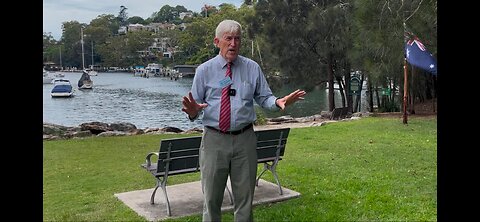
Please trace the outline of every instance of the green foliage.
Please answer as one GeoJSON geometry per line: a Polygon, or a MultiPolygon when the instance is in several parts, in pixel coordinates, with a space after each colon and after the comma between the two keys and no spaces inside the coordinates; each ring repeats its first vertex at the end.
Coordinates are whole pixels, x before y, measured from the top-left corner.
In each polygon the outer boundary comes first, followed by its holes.
{"type": "Polygon", "coordinates": [[[141,24],[146,25],[148,24],[142,17],[138,16],[134,16],[129,18],[128,18],[127,22],[130,24],[141,24]]]}
{"type": "Polygon", "coordinates": [[[399,112],[401,104],[400,105],[398,101],[389,100],[387,96],[383,96],[381,105],[379,106],[378,111],[381,112],[399,112]]]}
{"type": "Polygon", "coordinates": [[[254,123],[254,125],[265,125],[268,121],[263,110],[261,108],[257,107],[255,107],[255,111],[257,119],[256,120],[254,123]]]}
{"type": "MultiPolygon", "coordinates": [[[[435,118],[416,118],[412,115],[407,126],[397,118],[368,117],[359,120],[337,122],[318,127],[296,128],[291,129],[284,156],[276,169],[282,186],[300,193],[301,197],[276,203],[258,205],[254,207],[254,221],[437,221],[437,122],[435,118]]],[[[43,221],[147,221],[114,196],[117,193],[154,188],[155,182],[151,175],[139,167],[148,152],[158,151],[159,140],[167,138],[176,138],[193,135],[166,134],[162,135],[145,135],[114,137],[98,137],[79,139],[48,141],[43,141],[43,221]]],[[[199,173],[169,176],[168,185],[199,181],[199,173]]],[[[182,218],[175,218],[167,221],[201,221],[201,214],[182,218]]],[[[223,213],[224,221],[232,221],[232,212],[223,213]]],[[[267,173],[261,178],[271,182],[275,181],[271,174],[267,173]]]]}

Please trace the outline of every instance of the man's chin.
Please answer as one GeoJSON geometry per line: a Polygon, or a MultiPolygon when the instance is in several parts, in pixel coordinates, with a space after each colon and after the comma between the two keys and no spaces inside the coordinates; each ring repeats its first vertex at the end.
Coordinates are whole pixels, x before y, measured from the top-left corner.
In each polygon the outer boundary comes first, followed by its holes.
{"type": "Polygon", "coordinates": [[[236,54],[227,53],[225,57],[227,61],[228,61],[230,62],[235,60],[238,56],[238,54],[234,53],[236,54]]]}

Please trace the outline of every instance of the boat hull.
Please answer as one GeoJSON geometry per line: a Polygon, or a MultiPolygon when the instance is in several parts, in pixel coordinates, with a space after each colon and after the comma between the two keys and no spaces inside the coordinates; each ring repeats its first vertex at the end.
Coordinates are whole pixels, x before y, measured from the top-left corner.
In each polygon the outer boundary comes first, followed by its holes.
{"type": "Polygon", "coordinates": [[[72,97],[73,93],[71,92],[58,92],[54,93],[51,93],[51,97],[72,97]]]}

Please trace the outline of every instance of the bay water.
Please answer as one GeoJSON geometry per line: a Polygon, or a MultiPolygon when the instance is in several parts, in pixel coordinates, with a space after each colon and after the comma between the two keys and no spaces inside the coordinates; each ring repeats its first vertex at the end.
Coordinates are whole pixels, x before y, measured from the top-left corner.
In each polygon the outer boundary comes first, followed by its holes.
{"type": "MultiPolygon", "coordinates": [[[[192,78],[181,78],[176,81],[166,77],[156,77],[144,78],[125,72],[103,72],[91,77],[94,83],[93,89],[87,90],[80,90],[76,85],[82,73],[72,72],[63,72],[66,79],[70,80],[74,89],[74,96],[69,98],[52,98],[49,91],[53,88],[53,84],[43,84],[43,122],[57,124],[65,126],[77,126],[83,123],[96,121],[108,123],[119,122],[128,122],[133,124],[138,128],[156,127],[161,128],[169,126],[187,130],[196,127],[202,127],[200,118],[193,122],[189,121],[186,114],[182,110],[182,98],[188,94],[192,84],[192,78]]],[[[327,93],[326,89],[316,89],[307,93],[304,101],[299,101],[285,110],[277,112],[262,111],[263,115],[270,118],[286,115],[294,117],[301,117],[319,114],[323,110],[328,110],[327,93]]],[[[282,97],[296,89],[286,87],[272,92],[278,97],[282,97]]]]}

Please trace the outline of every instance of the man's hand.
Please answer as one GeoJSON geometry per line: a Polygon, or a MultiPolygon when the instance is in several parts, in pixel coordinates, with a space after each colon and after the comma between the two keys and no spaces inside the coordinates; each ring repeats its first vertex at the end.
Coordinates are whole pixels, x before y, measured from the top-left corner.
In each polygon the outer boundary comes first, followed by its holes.
{"type": "Polygon", "coordinates": [[[197,104],[193,97],[191,92],[189,92],[188,97],[184,96],[183,98],[182,105],[183,103],[182,111],[183,111],[188,114],[190,119],[192,119],[196,117],[201,110],[208,106],[208,104],[197,104]]]}
{"type": "Polygon", "coordinates": [[[283,111],[285,108],[285,107],[299,100],[304,100],[304,97],[302,96],[306,95],[306,92],[302,90],[298,89],[296,90],[283,98],[277,99],[276,103],[283,111]]]}

